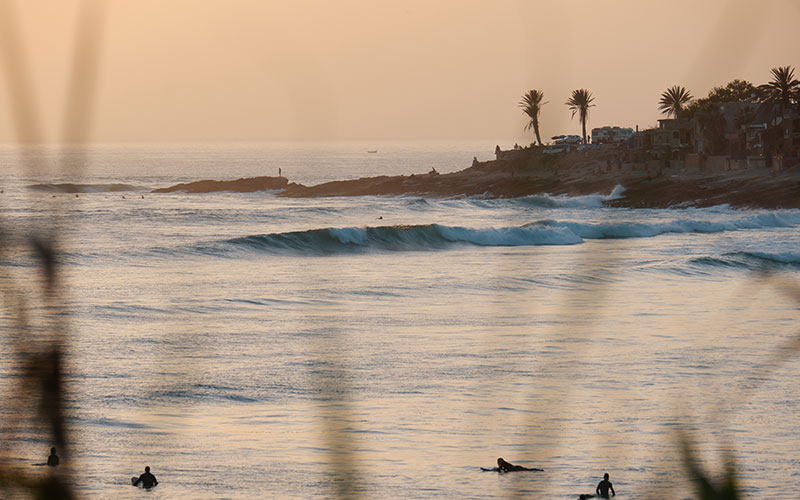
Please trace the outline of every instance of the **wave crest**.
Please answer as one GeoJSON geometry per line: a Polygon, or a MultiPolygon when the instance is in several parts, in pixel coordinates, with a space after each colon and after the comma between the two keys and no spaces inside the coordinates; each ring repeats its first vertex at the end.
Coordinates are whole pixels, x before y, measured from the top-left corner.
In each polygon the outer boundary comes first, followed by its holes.
{"type": "Polygon", "coordinates": [[[273,253],[301,253],[324,254],[361,252],[373,250],[382,251],[418,251],[442,249],[461,244],[484,246],[568,245],[581,243],[581,239],[567,228],[534,223],[519,227],[475,229],[434,224],[407,226],[403,225],[359,228],[327,228],[302,231],[256,235],[225,240],[224,245],[273,253]]]}
{"type": "MultiPolygon", "coordinates": [[[[203,253],[228,252],[231,248],[276,253],[305,253],[322,255],[340,253],[361,253],[371,251],[423,251],[449,248],[455,245],[505,246],[572,245],[591,239],[614,239],[647,238],[670,233],[710,233],[769,228],[792,228],[800,224],[800,213],[765,213],[719,221],[695,219],[679,219],[648,222],[630,221],[580,222],[549,220],[538,220],[519,226],[506,227],[472,228],[434,224],[363,227],[326,228],[247,236],[225,240],[197,249],[203,253]]],[[[752,254],[749,258],[769,258],[784,263],[795,264],[791,255],[767,256],[752,254]]]]}

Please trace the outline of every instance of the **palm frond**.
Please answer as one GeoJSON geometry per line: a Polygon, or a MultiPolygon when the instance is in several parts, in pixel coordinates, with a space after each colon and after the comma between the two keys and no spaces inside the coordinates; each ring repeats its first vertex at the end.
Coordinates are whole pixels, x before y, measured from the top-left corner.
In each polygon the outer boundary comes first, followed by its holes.
{"type": "Polygon", "coordinates": [[[582,134],[583,142],[587,143],[586,132],[586,122],[588,118],[589,108],[595,105],[591,103],[594,101],[594,97],[590,91],[582,88],[574,90],[565,104],[572,110],[572,119],[578,113],[582,128],[582,134]]]}
{"type": "Polygon", "coordinates": [[[773,77],[771,81],[758,87],[762,91],[763,95],[761,102],[761,106],[762,110],[772,111],[777,107],[781,111],[785,111],[788,107],[800,103],[800,81],[794,78],[794,68],[789,66],[772,68],[771,73],[773,77]]]}
{"type": "Polygon", "coordinates": [[[658,109],[664,114],[668,116],[672,115],[677,119],[683,112],[685,107],[693,98],[690,92],[683,86],[674,85],[662,93],[658,109]]]}
{"type": "Polygon", "coordinates": [[[522,99],[519,104],[523,111],[531,120],[525,125],[524,130],[528,130],[533,129],[536,135],[537,140],[541,146],[542,143],[539,134],[538,126],[539,124],[539,114],[543,105],[547,103],[543,101],[543,92],[539,90],[534,89],[523,95],[522,99]]]}

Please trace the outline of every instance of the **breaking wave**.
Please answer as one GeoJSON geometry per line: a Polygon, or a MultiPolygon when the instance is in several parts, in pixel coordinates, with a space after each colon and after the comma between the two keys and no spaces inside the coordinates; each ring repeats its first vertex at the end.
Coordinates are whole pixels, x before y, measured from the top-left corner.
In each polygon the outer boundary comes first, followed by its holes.
{"type": "MultiPolygon", "coordinates": [[[[272,253],[301,253],[320,254],[353,253],[371,251],[419,251],[443,249],[457,245],[498,246],[574,245],[589,239],[610,239],[647,238],[669,233],[714,233],[753,229],[794,227],[800,223],[800,213],[765,213],[723,221],[710,221],[689,219],[648,222],[619,221],[590,223],[549,220],[540,220],[519,226],[491,228],[470,228],[435,224],[368,227],[324,228],[301,231],[254,235],[225,240],[199,249],[203,253],[229,250],[233,247],[242,250],[266,251],[272,253]]],[[[752,254],[751,258],[791,260],[791,256],[782,254],[769,256],[752,254]]]]}
{"type": "Polygon", "coordinates": [[[517,198],[517,202],[523,205],[545,208],[584,208],[588,209],[597,208],[603,208],[605,202],[622,198],[625,188],[618,184],[609,195],[597,194],[570,197],[566,195],[551,196],[549,195],[534,195],[525,197],[517,198]]]}
{"type": "Polygon", "coordinates": [[[302,231],[249,236],[227,240],[221,243],[239,248],[281,253],[301,253],[324,254],[361,252],[370,250],[389,251],[418,251],[442,249],[459,244],[468,244],[484,246],[570,245],[580,243],[581,239],[567,228],[536,224],[519,227],[476,229],[429,224],[425,225],[369,227],[365,228],[327,228],[302,231]]]}

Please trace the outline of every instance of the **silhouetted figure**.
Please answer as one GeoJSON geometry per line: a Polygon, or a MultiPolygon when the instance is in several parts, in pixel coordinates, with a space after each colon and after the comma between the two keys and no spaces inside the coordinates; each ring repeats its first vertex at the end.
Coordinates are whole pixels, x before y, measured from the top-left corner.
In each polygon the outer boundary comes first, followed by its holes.
{"type": "Polygon", "coordinates": [[[279,170],[279,177],[282,177],[282,171],[280,167],[279,170]]]}
{"type": "Polygon", "coordinates": [[[590,495],[582,494],[581,494],[578,499],[579,500],[587,500],[595,497],[594,495],[588,494],[590,495]]]}
{"type": "Polygon", "coordinates": [[[605,472],[604,479],[597,485],[596,492],[600,498],[609,498],[609,489],[612,496],[615,496],[615,492],[612,484],[609,480],[609,474],[605,472]]]}
{"type": "Polygon", "coordinates": [[[158,484],[158,482],[154,475],[150,473],[150,467],[146,465],[145,472],[132,484],[137,487],[140,482],[142,483],[144,488],[150,488],[158,484]]]}
{"type": "Polygon", "coordinates": [[[50,455],[48,457],[47,461],[47,465],[53,467],[58,466],[60,461],[59,458],[56,453],[56,448],[52,447],[50,451],[50,455]]]}
{"type": "Polygon", "coordinates": [[[498,467],[498,471],[501,472],[524,471],[542,471],[542,469],[531,468],[527,468],[522,466],[512,464],[506,461],[502,458],[498,458],[497,461],[498,467]]]}

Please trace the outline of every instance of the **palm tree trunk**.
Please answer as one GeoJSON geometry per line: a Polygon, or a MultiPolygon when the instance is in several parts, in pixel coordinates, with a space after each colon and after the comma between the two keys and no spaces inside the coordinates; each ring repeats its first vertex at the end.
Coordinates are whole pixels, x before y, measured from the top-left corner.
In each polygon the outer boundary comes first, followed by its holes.
{"type": "Polygon", "coordinates": [[[585,118],[582,117],[581,121],[582,127],[582,132],[583,144],[587,144],[586,125],[585,118]]]}
{"type": "Polygon", "coordinates": [[[541,146],[543,145],[541,140],[540,135],[538,123],[535,123],[534,126],[534,130],[536,138],[538,142],[539,146],[541,146]]]}

